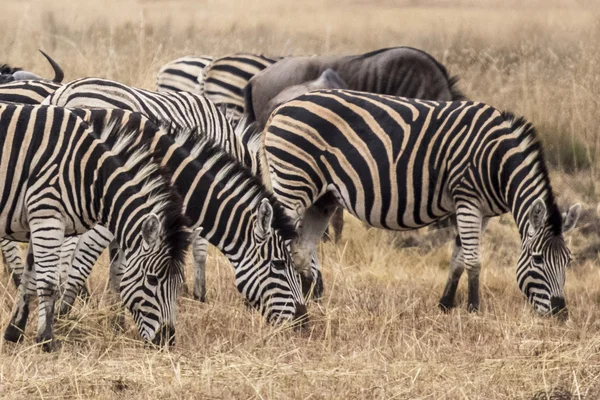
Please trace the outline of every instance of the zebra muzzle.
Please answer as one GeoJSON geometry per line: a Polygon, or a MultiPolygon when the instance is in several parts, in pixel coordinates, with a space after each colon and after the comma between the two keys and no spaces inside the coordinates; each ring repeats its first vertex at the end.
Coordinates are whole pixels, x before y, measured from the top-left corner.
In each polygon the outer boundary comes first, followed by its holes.
{"type": "Polygon", "coordinates": [[[155,345],[162,347],[166,345],[173,346],[175,345],[175,328],[172,326],[164,325],[155,336],[152,342],[155,345]]]}

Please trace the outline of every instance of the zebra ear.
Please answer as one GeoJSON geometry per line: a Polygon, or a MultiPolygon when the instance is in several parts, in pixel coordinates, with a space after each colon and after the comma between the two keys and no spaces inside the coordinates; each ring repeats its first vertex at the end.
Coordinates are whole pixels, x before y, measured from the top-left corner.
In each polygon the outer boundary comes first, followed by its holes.
{"type": "Polygon", "coordinates": [[[530,233],[533,234],[541,229],[544,225],[547,211],[546,206],[542,198],[537,198],[531,206],[529,211],[530,233]]]}
{"type": "Polygon", "coordinates": [[[158,239],[159,235],[160,222],[158,216],[152,213],[148,215],[145,219],[142,224],[142,236],[145,243],[150,246],[154,245],[158,239]]]}
{"type": "Polygon", "coordinates": [[[262,241],[266,240],[271,233],[271,224],[273,216],[273,209],[268,199],[263,199],[259,207],[255,228],[255,234],[258,240],[262,241]]]}
{"type": "Polygon", "coordinates": [[[578,203],[569,208],[568,213],[563,213],[563,234],[573,229],[576,225],[580,216],[581,210],[581,205],[578,203]]]}

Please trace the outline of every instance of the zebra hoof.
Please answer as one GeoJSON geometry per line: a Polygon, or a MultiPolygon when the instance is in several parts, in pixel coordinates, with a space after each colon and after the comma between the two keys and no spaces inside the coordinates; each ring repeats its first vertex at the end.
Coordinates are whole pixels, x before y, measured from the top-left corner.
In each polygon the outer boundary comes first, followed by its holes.
{"type": "Polygon", "coordinates": [[[479,306],[475,304],[470,303],[467,308],[469,313],[474,313],[478,312],[479,306]]]}
{"type": "Polygon", "coordinates": [[[206,296],[204,295],[200,295],[194,294],[193,296],[194,300],[201,301],[199,302],[205,303],[206,301],[206,296]]]}
{"type": "Polygon", "coordinates": [[[37,339],[36,337],[36,342],[42,344],[42,350],[47,353],[55,352],[61,348],[61,344],[58,340],[53,337],[46,338],[44,337],[38,337],[37,339]]]}
{"type": "Polygon", "coordinates": [[[438,305],[439,309],[445,313],[449,313],[454,306],[453,301],[449,299],[442,298],[439,303],[438,305]]]}
{"type": "Polygon", "coordinates": [[[9,324],[9,325],[6,330],[4,336],[5,341],[16,343],[21,342],[24,338],[23,330],[12,324],[9,324]]]}

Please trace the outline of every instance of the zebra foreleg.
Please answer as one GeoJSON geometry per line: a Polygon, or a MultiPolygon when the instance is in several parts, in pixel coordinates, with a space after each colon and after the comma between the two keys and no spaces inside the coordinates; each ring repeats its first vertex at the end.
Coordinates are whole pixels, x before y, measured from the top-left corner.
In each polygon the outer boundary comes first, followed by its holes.
{"type": "Polygon", "coordinates": [[[464,263],[460,238],[458,234],[456,237],[452,255],[450,265],[450,270],[448,280],[441,299],[440,298],[439,307],[444,311],[448,311],[455,306],[454,305],[455,296],[459,281],[464,271],[464,263]]]}
{"type": "Polygon", "coordinates": [[[43,215],[30,215],[31,238],[30,245],[33,249],[36,290],[39,301],[38,310],[38,326],[36,338],[36,342],[42,344],[42,349],[47,352],[58,350],[60,343],[55,339],[53,331],[55,302],[58,294],[60,250],[64,240],[64,225],[61,220],[43,215]]]}
{"type": "Polygon", "coordinates": [[[208,245],[208,241],[200,236],[200,232],[199,231],[192,243],[192,247],[194,267],[194,282],[193,293],[194,299],[204,302],[206,301],[206,281],[205,274],[206,264],[208,245]]]}
{"type": "Polygon", "coordinates": [[[10,323],[5,331],[4,340],[12,342],[20,342],[23,338],[24,332],[28,319],[30,308],[30,303],[35,295],[35,282],[34,259],[32,246],[29,244],[27,253],[26,262],[22,275],[10,323]]]}
{"type": "Polygon", "coordinates": [[[489,218],[483,218],[479,209],[471,204],[463,205],[459,203],[457,207],[457,224],[459,233],[461,240],[462,258],[464,266],[467,271],[468,279],[468,312],[474,312],[478,311],[480,302],[479,297],[479,280],[481,263],[480,252],[482,234],[489,222],[489,218]]]}
{"type": "Polygon", "coordinates": [[[85,287],[93,266],[104,250],[111,242],[113,238],[112,234],[105,228],[98,225],[91,230],[80,236],[74,253],[72,257],[72,264],[59,302],[58,315],[67,315],[70,311],[78,295],[83,291],[85,287]]]}

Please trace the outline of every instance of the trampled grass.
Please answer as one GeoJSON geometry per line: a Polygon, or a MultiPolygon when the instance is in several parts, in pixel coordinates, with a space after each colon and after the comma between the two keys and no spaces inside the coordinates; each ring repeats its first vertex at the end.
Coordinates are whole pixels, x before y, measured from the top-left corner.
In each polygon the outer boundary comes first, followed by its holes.
{"type": "MultiPolygon", "coordinates": [[[[576,260],[568,274],[566,295],[571,317],[566,323],[533,315],[516,286],[515,267],[519,249],[519,237],[508,215],[492,223],[484,241],[482,276],[482,310],[476,315],[466,313],[466,284],[459,286],[458,308],[445,315],[436,306],[445,283],[451,246],[428,231],[401,235],[366,228],[350,218],[341,244],[325,243],[321,250],[326,290],[322,303],[309,306],[310,327],[302,332],[268,326],[256,312],[248,310],[234,287],[232,268],[216,251],[211,252],[208,265],[208,302],[204,305],[184,296],[180,299],[176,347],[164,352],[143,347],[126,312],[124,329],[116,328],[117,315],[105,290],[107,274],[106,257],[99,262],[91,279],[92,296],[86,305],[79,303],[68,320],[59,321],[58,336],[64,341],[60,352],[46,355],[34,343],[36,318],[31,318],[24,344],[0,343],[0,396],[6,398],[193,398],[354,399],[389,398],[412,399],[541,399],[600,398],[600,283],[596,177],[599,164],[600,49],[598,44],[600,11],[596,2],[542,1],[518,2],[432,1],[318,1],[292,2],[261,0],[253,2],[223,1],[57,2],[8,0],[2,6],[0,60],[50,75],[49,69],[36,49],[43,48],[62,64],[68,79],[89,76],[107,77],[151,89],[160,64],[186,54],[222,55],[240,50],[279,55],[295,54],[356,53],[386,46],[407,45],[423,48],[445,63],[452,74],[461,76],[461,87],[468,96],[526,116],[538,127],[553,167],[553,181],[562,205],[583,201],[586,210],[580,228],[568,235],[576,260]]],[[[0,291],[0,327],[8,324],[14,291],[4,278],[0,291]]]]}

